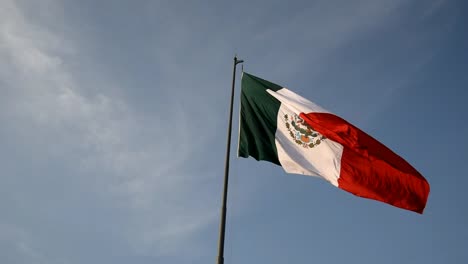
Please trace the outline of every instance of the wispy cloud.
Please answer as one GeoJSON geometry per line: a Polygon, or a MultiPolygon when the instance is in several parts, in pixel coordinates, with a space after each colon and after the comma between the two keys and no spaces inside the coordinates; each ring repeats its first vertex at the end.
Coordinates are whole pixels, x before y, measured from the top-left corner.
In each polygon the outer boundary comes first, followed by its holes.
{"type": "MultiPolygon", "coordinates": [[[[37,175],[21,173],[17,166],[34,166],[18,160],[3,174],[2,181],[16,184],[20,181],[31,182],[43,181],[46,185],[20,187],[31,193],[15,194],[16,190],[8,190],[4,183],[1,196],[7,201],[14,197],[15,202],[4,202],[2,206],[23,208],[16,215],[28,214],[28,210],[37,211],[36,205],[21,200],[35,198],[42,202],[39,210],[43,212],[66,211],[71,217],[85,220],[89,217],[86,207],[68,208],[77,205],[74,195],[78,193],[88,193],[102,210],[107,211],[110,215],[97,212],[94,225],[106,225],[117,214],[122,228],[112,227],[109,236],[119,235],[136,252],[146,255],[164,255],[173,253],[173,249],[187,243],[193,234],[213,220],[214,214],[209,207],[203,206],[207,201],[202,197],[188,203],[190,196],[204,188],[196,182],[182,165],[192,158],[196,144],[190,144],[187,134],[188,117],[185,111],[172,107],[153,116],[140,114],[109,89],[123,89],[111,80],[102,78],[99,83],[106,86],[87,89],[88,82],[79,78],[69,61],[79,61],[83,52],[80,47],[69,41],[63,32],[54,32],[49,25],[31,21],[25,14],[24,10],[15,1],[1,1],[0,26],[0,74],[2,82],[2,92],[0,120],[4,131],[0,140],[15,146],[17,152],[32,159],[34,164],[44,164],[41,171],[36,171],[37,175]],[[49,194],[59,201],[47,202],[49,194]],[[61,175],[45,176],[56,171],[60,171],[61,175]],[[59,177],[61,185],[55,182],[59,177]],[[172,116],[168,120],[163,116],[172,116]]],[[[35,240],[48,245],[40,247],[42,251],[33,250],[34,246],[21,242],[21,236],[11,236],[5,233],[11,218],[0,217],[2,228],[0,236],[6,237],[4,243],[13,243],[17,249],[40,263],[42,256],[56,255],[58,259],[64,252],[55,252],[54,247],[64,241],[54,240],[55,234],[45,238],[38,229],[44,228],[39,225],[27,226],[22,229],[24,236],[38,236],[35,240]]],[[[63,232],[72,227],[70,223],[53,216],[47,216],[47,220],[58,225],[54,232],[63,232]]],[[[60,10],[60,2],[48,1],[47,5],[54,6],[46,11],[60,10]]],[[[17,222],[26,225],[25,219],[17,222]]]]}

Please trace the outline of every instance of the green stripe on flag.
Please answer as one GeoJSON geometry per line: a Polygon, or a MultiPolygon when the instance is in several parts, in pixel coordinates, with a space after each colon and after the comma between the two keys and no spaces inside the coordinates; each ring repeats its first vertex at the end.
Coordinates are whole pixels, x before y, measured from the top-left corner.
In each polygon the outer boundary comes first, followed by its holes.
{"type": "Polygon", "coordinates": [[[246,158],[250,156],[258,160],[263,160],[272,162],[276,164],[280,165],[278,158],[275,140],[275,135],[277,127],[277,116],[281,103],[266,91],[268,89],[275,91],[283,88],[278,85],[249,74],[244,72],[241,83],[241,103],[240,120],[239,143],[238,156],[246,158]]]}

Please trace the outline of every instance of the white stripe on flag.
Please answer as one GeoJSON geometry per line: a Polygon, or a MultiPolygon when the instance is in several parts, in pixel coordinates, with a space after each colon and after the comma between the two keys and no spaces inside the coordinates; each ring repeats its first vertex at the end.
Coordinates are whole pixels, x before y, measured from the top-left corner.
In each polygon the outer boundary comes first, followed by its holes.
{"type": "MultiPolygon", "coordinates": [[[[317,176],[323,178],[338,188],[338,179],[340,175],[341,162],[341,158],[343,151],[343,145],[328,139],[320,140],[320,144],[309,147],[310,143],[317,142],[321,135],[319,134],[308,142],[300,144],[295,141],[300,140],[300,136],[291,124],[294,118],[299,116],[300,113],[293,110],[286,104],[282,102],[277,117],[277,130],[275,136],[276,147],[278,154],[278,158],[285,172],[313,176],[317,176]],[[289,123],[289,129],[286,124],[286,123],[289,123]],[[284,117],[287,115],[289,120],[284,117]]],[[[316,105],[302,106],[310,109],[316,105]]],[[[297,110],[297,107],[292,108],[297,110]]]]}

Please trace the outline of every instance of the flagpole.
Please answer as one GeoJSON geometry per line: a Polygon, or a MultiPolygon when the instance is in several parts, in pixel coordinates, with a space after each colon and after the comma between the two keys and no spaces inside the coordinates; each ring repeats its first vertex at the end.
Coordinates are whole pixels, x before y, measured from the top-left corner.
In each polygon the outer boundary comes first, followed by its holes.
{"type": "Polygon", "coordinates": [[[236,55],[234,58],[233,69],[232,87],[231,91],[230,106],[229,117],[227,141],[226,153],[224,182],[222,198],[222,203],[220,225],[219,233],[218,250],[218,255],[217,264],[224,264],[224,250],[225,232],[226,218],[227,206],[226,208],[227,200],[228,186],[229,172],[230,150],[232,123],[233,109],[234,95],[235,85],[236,65],[243,62],[243,60],[238,60],[236,55]]]}

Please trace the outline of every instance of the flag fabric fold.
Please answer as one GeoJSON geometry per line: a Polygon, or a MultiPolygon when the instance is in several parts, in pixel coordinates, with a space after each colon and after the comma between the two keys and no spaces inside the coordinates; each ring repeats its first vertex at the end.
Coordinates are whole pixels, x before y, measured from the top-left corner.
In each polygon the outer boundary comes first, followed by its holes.
{"type": "Polygon", "coordinates": [[[400,208],[422,213],[426,204],[430,189],[429,185],[425,178],[406,161],[384,145],[347,121],[297,94],[281,86],[244,72],[242,77],[240,122],[238,156],[246,158],[250,156],[258,160],[263,160],[271,162],[283,167],[286,172],[320,177],[337,187],[358,196],[384,202],[400,208]]]}

